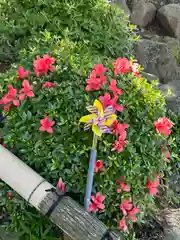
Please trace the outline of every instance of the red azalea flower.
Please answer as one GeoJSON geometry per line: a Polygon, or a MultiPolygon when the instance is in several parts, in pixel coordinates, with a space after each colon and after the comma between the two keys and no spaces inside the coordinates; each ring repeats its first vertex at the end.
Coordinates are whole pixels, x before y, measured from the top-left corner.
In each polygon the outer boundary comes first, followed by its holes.
{"type": "Polygon", "coordinates": [[[120,205],[120,209],[121,209],[124,216],[126,216],[128,212],[128,211],[132,210],[133,206],[132,202],[128,200],[124,200],[120,205]]]}
{"type": "Polygon", "coordinates": [[[112,79],[110,83],[109,89],[113,92],[114,95],[122,95],[123,93],[124,92],[120,89],[116,87],[116,80],[112,79]]]}
{"type": "Polygon", "coordinates": [[[155,181],[151,181],[150,177],[149,179],[148,177],[148,181],[146,185],[146,186],[149,190],[149,191],[153,196],[157,196],[156,195],[158,192],[158,187],[160,184],[159,176],[156,176],[156,177],[155,181]]]}
{"type": "Polygon", "coordinates": [[[13,102],[12,102],[14,106],[18,107],[19,105],[20,107],[20,101],[16,99],[17,100],[13,100],[13,102]]]}
{"type": "Polygon", "coordinates": [[[53,131],[52,127],[55,123],[56,122],[51,120],[47,117],[46,117],[40,121],[41,125],[40,129],[38,130],[43,131],[47,131],[49,133],[53,133],[53,131]]]}
{"type": "Polygon", "coordinates": [[[125,130],[130,126],[127,124],[121,124],[117,121],[119,120],[115,120],[112,125],[111,127],[112,129],[113,134],[117,135],[115,136],[121,135],[126,133],[123,133],[127,131],[125,130]]]}
{"type": "Polygon", "coordinates": [[[15,88],[14,89],[12,85],[8,85],[8,93],[4,95],[2,99],[0,100],[0,104],[4,104],[5,105],[4,107],[4,111],[9,111],[11,107],[12,104],[17,107],[21,105],[20,104],[19,100],[16,99],[17,95],[17,90],[15,88]]]}
{"type": "Polygon", "coordinates": [[[169,164],[170,162],[170,160],[171,156],[169,150],[167,146],[165,148],[161,146],[162,153],[164,157],[164,161],[168,162],[169,164]]]}
{"type": "Polygon", "coordinates": [[[124,182],[118,180],[117,179],[116,184],[120,185],[121,189],[119,190],[119,188],[117,192],[122,192],[120,190],[122,189],[124,192],[130,192],[130,188],[131,190],[130,186],[125,184],[124,182]]]}
{"type": "Polygon", "coordinates": [[[128,212],[128,218],[129,220],[133,220],[133,222],[136,222],[137,220],[137,216],[136,218],[135,214],[139,213],[139,208],[135,207],[131,210],[129,211],[128,212]]]}
{"type": "Polygon", "coordinates": [[[119,188],[117,188],[116,191],[118,193],[119,193],[123,191],[119,188]]]}
{"type": "Polygon", "coordinates": [[[121,231],[119,230],[123,230],[125,232],[129,232],[128,228],[126,224],[126,220],[124,216],[119,222],[118,230],[121,231]]]}
{"type": "Polygon", "coordinates": [[[103,75],[97,76],[97,74],[95,70],[93,70],[90,75],[90,78],[87,80],[86,81],[88,85],[86,86],[85,90],[88,91],[96,90],[100,90],[102,86],[106,81],[107,80],[106,76],[103,75]]]}
{"type": "Polygon", "coordinates": [[[11,102],[16,98],[17,90],[15,88],[14,89],[12,85],[8,85],[8,93],[4,95],[2,99],[0,100],[0,104],[6,104],[11,102]]]}
{"type": "Polygon", "coordinates": [[[42,88],[49,88],[57,86],[55,83],[49,82],[48,81],[46,82],[42,85],[42,88]]]}
{"type": "Polygon", "coordinates": [[[120,205],[120,209],[121,209],[124,216],[124,217],[127,216],[128,216],[129,221],[130,220],[133,220],[133,222],[136,222],[137,220],[136,216],[135,216],[138,212],[139,214],[139,208],[135,207],[134,208],[132,202],[128,200],[124,200],[120,205]]]}
{"type": "Polygon", "coordinates": [[[34,97],[35,96],[33,92],[32,85],[31,87],[28,80],[24,80],[22,84],[23,86],[22,90],[21,88],[19,92],[21,93],[19,96],[19,98],[22,102],[25,98],[26,97],[34,97]]]}
{"type": "Polygon", "coordinates": [[[121,105],[117,104],[118,96],[117,95],[113,97],[115,98],[112,99],[112,106],[115,112],[116,111],[123,112],[124,111],[124,107],[121,105]]]}
{"type": "Polygon", "coordinates": [[[4,106],[3,111],[7,111],[6,112],[10,111],[10,109],[12,105],[10,104],[8,104],[4,106]]]}
{"type": "Polygon", "coordinates": [[[91,199],[92,203],[91,201],[90,206],[88,210],[90,212],[96,212],[100,210],[104,210],[105,206],[102,202],[104,201],[105,197],[98,192],[96,195],[97,196],[91,196],[91,199]]]}
{"type": "Polygon", "coordinates": [[[133,209],[128,212],[128,215],[134,215],[138,213],[139,213],[139,208],[135,207],[133,207],[133,209]]]}
{"type": "Polygon", "coordinates": [[[21,79],[25,78],[29,76],[30,70],[27,70],[25,71],[24,67],[20,66],[18,70],[17,71],[17,75],[18,75],[17,79],[21,79]]]}
{"type": "Polygon", "coordinates": [[[132,202],[128,200],[124,200],[120,205],[120,209],[122,210],[123,216],[122,220],[120,222],[119,230],[122,229],[124,230],[124,226],[126,231],[127,229],[126,223],[125,219],[126,221],[126,216],[127,216],[129,220],[133,220],[133,222],[136,222],[137,220],[136,216],[135,216],[138,212],[139,214],[139,208],[135,207],[134,208],[132,202]]]}
{"type": "Polygon", "coordinates": [[[94,172],[98,173],[97,172],[105,170],[104,169],[104,164],[102,160],[97,160],[95,164],[94,171],[94,172]]]}
{"type": "Polygon", "coordinates": [[[109,106],[112,106],[113,107],[113,111],[115,112],[118,111],[123,112],[124,108],[123,106],[119,105],[116,103],[118,99],[118,96],[113,96],[115,97],[111,99],[111,97],[109,93],[105,93],[104,96],[100,96],[99,99],[103,105],[104,110],[105,109],[109,106]]]}
{"type": "Polygon", "coordinates": [[[104,96],[100,96],[99,99],[103,105],[103,108],[106,109],[107,107],[112,105],[112,102],[111,97],[109,93],[105,93],[104,96]]]}
{"type": "Polygon", "coordinates": [[[62,178],[59,178],[59,180],[56,186],[57,187],[63,192],[65,192],[66,186],[64,182],[63,184],[62,178]]]}
{"type": "Polygon", "coordinates": [[[8,197],[12,197],[12,192],[8,192],[7,195],[8,197]]]}
{"type": "Polygon", "coordinates": [[[125,140],[126,134],[126,132],[122,132],[124,133],[118,137],[120,138],[114,142],[113,145],[112,151],[114,151],[119,152],[119,153],[123,151],[125,147],[128,143],[128,142],[129,141],[125,140]]]}
{"type": "Polygon", "coordinates": [[[12,192],[7,192],[7,195],[9,199],[13,199],[14,197],[12,192]]]}
{"type": "Polygon", "coordinates": [[[173,125],[171,121],[167,118],[165,117],[161,117],[163,118],[160,118],[156,121],[154,121],[154,125],[156,130],[158,133],[162,133],[163,135],[167,137],[168,136],[169,136],[171,132],[170,128],[171,129],[173,125]]]}
{"type": "Polygon", "coordinates": [[[43,57],[43,58],[45,62],[49,67],[50,72],[51,71],[54,71],[55,69],[55,67],[54,66],[50,66],[55,63],[56,59],[55,61],[55,58],[52,57],[47,54],[46,53],[43,57]]]}
{"type": "Polygon", "coordinates": [[[48,71],[54,72],[55,70],[55,66],[51,66],[55,63],[55,58],[51,57],[47,54],[43,56],[43,57],[42,59],[39,55],[37,58],[34,62],[34,72],[35,72],[37,77],[44,75],[45,75],[49,72],[48,71]]]}
{"type": "Polygon", "coordinates": [[[105,65],[101,64],[94,64],[94,68],[93,68],[96,73],[96,75],[102,75],[109,70],[103,66],[105,65]]]}
{"type": "Polygon", "coordinates": [[[123,73],[127,73],[132,72],[132,67],[130,61],[126,58],[119,58],[113,63],[114,69],[114,75],[117,75],[123,73]]]}

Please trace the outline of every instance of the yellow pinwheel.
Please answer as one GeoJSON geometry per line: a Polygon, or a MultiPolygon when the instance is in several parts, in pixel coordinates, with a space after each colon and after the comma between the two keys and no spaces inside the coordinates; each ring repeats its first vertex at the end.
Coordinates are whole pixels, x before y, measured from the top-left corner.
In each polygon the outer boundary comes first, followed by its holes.
{"type": "Polygon", "coordinates": [[[93,106],[88,106],[87,109],[91,114],[84,116],[80,119],[80,122],[85,123],[85,125],[84,130],[88,130],[92,125],[92,130],[94,133],[96,135],[100,137],[101,137],[103,133],[110,133],[111,131],[110,127],[114,121],[118,117],[113,113],[113,109],[112,106],[108,106],[104,111],[103,108],[102,103],[98,100],[96,99],[94,102],[93,106]]]}

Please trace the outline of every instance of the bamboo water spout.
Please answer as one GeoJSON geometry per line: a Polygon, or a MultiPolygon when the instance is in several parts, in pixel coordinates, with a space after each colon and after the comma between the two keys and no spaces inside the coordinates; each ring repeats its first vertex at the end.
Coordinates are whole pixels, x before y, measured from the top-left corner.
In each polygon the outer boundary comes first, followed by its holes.
{"type": "Polygon", "coordinates": [[[105,225],[99,220],[88,213],[76,202],[67,196],[60,197],[56,191],[46,191],[50,189],[55,189],[53,186],[40,176],[23,162],[9,151],[0,145],[0,178],[18,193],[27,201],[44,215],[48,216],[50,220],[60,228],[67,235],[73,240],[103,240],[107,239],[116,240],[121,240],[120,236],[113,232],[109,232],[105,225]]]}

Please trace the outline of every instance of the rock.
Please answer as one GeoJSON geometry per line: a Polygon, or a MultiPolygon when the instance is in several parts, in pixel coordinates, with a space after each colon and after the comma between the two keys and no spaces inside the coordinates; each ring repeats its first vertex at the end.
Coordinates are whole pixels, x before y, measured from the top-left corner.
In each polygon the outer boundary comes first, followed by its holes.
{"type": "Polygon", "coordinates": [[[146,26],[150,23],[151,23],[155,16],[156,12],[157,9],[156,9],[155,5],[150,2],[146,2],[143,0],[136,0],[133,2],[132,11],[132,12],[130,16],[130,20],[132,23],[141,27],[145,27],[146,26]]]}
{"type": "Polygon", "coordinates": [[[176,194],[178,196],[179,195],[180,197],[180,183],[179,185],[180,181],[180,174],[175,174],[177,175],[170,176],[168,177],[169,181],[168,186],[169,184],[169,188],[173,190],[176,194]]]}
{"type": "Polygon", "coordinates": [[[171,48],[165,43],[146,39],[142,39],[137,42],[137,43],[135,47],[135,54],[136,58],[140,64],[144,67],[145,72],[147,72],[156,75],[159,79],[161,83],[167,83],[172,81],[172,79],[175,80],[179,80],[180,78],[180,69],[177,64],[176,58],[174,56],[171,48]]]}
{"type": "Polygon", "coordinates": [[[159,86],[159,88],[165,95],[168,91],[169,88],[172,91],[173,95],[168,96],[166,99],[167,107],[173,111],[173,112],[180,113],[180,78],[179,80],[175,80],[166,84],[163,84],[159,86]]]}
{"type": "Polygon", "coordinates": [[[113,3],[117,5],[123,10],[124,10],[125,13],[129,15],[130,13],[129,9],[127,5],[126,0],[111,0],[111,4],[113,4],[113,3]]]}
{"type": "Polygon", "coordinates": [[[154,80],[158,80],[159,82],[159,79],[156,75],[145,72],[142,72],[141,75],[146,79],[147,79],[148,82],[152,82],[154,80]]]}
{"type": "Polygon", "coordinates": [[[180,39],[180,5],[178,4],[169,4],[162,7],[158,10],[157,17],[159,20],[162,26],[167,30],[171,37],[172,36],[173,36],[179,39],[180,39]]]}
{"type": "Polygon", "coordinates": [[[171,3],[177,4],[180,4],[180,0],[168,0],[169,5],[171,3]]]}

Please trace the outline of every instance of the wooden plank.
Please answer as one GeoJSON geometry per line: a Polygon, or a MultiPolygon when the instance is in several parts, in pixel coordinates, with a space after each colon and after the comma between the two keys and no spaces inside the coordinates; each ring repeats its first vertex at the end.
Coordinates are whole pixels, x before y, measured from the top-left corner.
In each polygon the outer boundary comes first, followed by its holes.
{"type": "MultiPolygon", "coordinates": [[[[87,212],[76,202],[69,197],[65,195],[59,202],[49,217],[52,222],[56,224],[60,228],[61,228],[63,232],[73,240],[104,240],[108,239],[113,240],[121,240],[122,238],[112,231],[109,238],[102,238],[107,232],[107,227],[100,221],[87,212]]],[[[50,192],[42,201],[39,206],[40,212],[46,215],[48,211],[51,207],[58,199],[58,195],[54,192],[50,192]]]]}

